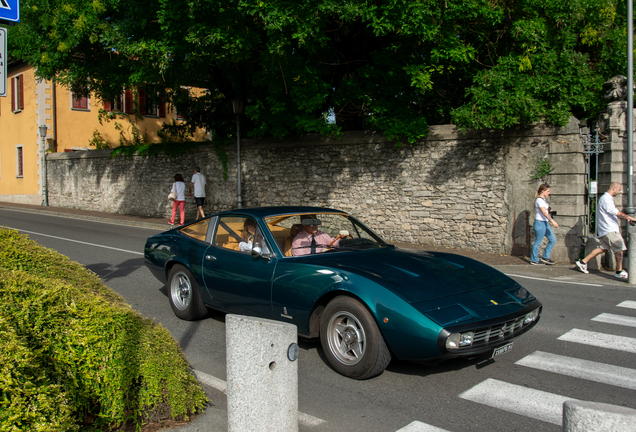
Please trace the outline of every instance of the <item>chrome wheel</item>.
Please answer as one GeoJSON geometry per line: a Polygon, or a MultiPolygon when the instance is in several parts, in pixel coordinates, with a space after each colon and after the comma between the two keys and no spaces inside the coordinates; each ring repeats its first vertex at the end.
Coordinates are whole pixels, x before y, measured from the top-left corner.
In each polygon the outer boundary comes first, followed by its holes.
{"type": "Polygon", "coordinates": [[[192,300],[192,285],[188,276],[182,271],[180,271],[174,275],[171,280],[170,293],[173,305],[180,310],[186,310],[189,306],[192,300]]]}
{"type": "Polygon", "coordinates": [[[381,374],[391,361],[391,354],[377,325],[373,316],[364,304],[357,300],[348,296],[337,296],[326,305],[321,318],[320,329],[320,337],[323,350],[327,359],[334,370],[348,377],[355,379],[367,379],[381,374]]]}
{"type": "Polygon", "coordinates": [[[351,366],[360,362],[364,356],[366,348],[366,336],[364,328],[358,319],[351,313],[344,311],[339,311],[332,316],[328,324],[328,341],[329,349],[337,360],[345,365],[351,366]]]}

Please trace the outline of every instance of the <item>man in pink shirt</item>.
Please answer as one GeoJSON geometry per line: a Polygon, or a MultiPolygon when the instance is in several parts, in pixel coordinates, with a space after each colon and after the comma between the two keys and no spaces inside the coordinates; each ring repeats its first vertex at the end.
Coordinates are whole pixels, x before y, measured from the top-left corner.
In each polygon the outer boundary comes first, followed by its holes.
{"type": "MultiPolygon", "coordinates": [[[[323,232],[318,230],[318,227],[322,222],[316,218],[316,215],[304,215],[300,217],[304,229],[298,233],[294,238],[292,242],[292,256],[298,256],[322,252],[326,248],[334,241],[334,238],[323,232]]],[[[337,246],[341,239],[337,239],[332,246],[337,246]]]]}

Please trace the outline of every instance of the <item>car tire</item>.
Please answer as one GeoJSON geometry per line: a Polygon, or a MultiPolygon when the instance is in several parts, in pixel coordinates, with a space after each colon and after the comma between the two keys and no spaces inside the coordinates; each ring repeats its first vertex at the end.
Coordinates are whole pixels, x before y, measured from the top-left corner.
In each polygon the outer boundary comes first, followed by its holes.
{"type": "Polygon", "coordinates": [[[323,350],[331,366],[342,375],[355,379],[367,379],[381,374],[391,361],[391,354],[377,325],[368,309],[358,301],[350,297],[340,296],[333,299],[326,307],[321,318],[320,337],[323,350]]]}
{"type": "Polygon", "coordinates": [[[193,321],[203,318],[207,313],[207,308],[201,298],[197,283],[193,275],[188,269],[181,265],[175,265],[170,271],[167,285],[170,304],[175,315],[181,319],[189,321],[193,321]]]}

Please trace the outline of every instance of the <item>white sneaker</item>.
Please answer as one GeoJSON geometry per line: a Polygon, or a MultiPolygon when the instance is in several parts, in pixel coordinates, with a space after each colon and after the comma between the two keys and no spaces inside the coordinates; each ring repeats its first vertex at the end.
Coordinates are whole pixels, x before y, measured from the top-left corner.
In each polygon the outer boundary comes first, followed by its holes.
{"type": "Polygon", "coordinates": [[[627,279],[628,277],[628,273],[624,270],[620,271],[622,272],[616,273],[615,272],[614,277],[622,279],[627,279]]]}
{"type": "Polygon", "coordinates": [[[587,268],[587,264],[585,263],[581,260],[578,260],[575,262],[577,266],[583,273],[588,274],[589,274],[589,272],[587,268]]]}

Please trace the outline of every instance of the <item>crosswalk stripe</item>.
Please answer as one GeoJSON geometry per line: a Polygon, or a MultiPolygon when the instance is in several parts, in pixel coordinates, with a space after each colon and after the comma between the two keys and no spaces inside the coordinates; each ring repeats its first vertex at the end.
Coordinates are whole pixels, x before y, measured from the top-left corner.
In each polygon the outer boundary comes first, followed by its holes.
{"type": "Polygon", "coordinates": [[[602,333],[588,331],[577,329],[573,329],[558,338],[560,340],[578,343],[588,345],[633,353],[636,353],[636,338],[625,337],[602,333]]]}
{"type": "Polygon", "coordinates": [[[636,370],[602,363],[569,357],[538,351],[535,352],[523,358],[515,363],[516,364],[537,369],[606,384],[636,390],[636,370]]]}
{"type": "Polygon", "coordinates": [[[636,301],[624,301],[616,306],[621,307],[627,308],[636,309],[636,301]]]}
{"type": "Polygon", "coordinates": [[[612,314],[608,313],[602,313],[597,316],[591,319],[594,321],[625,326],[636,327],[636,317],[625,316],[612,314]]]}
{"type": "MultiPolygon", "coordinates": [[[[194,370],[195,375],[199,381],[214,388],[226,394],[227,386],[227,382],[213,376],[197,370],[194,370]]],[[[298,414],[298,423],[307,426],[318,426],[322,424],[326,423],[326,421],[308,414],[303,413],[299,411],[298,414]]]]}
{"type": "Polygon", "coordinates": [[[415,421],[396,431],[397,432],[449,432],[449,431],[427,424],[417,421],[415,421]]]}
{"type": "Polygon", "coordinates": [[[575,399],[500,381],[495,379],[489,378],[459,395],[460,398],[521,415],[558,425],[562,425],[562,406],[565,401],[575,399]]]}

